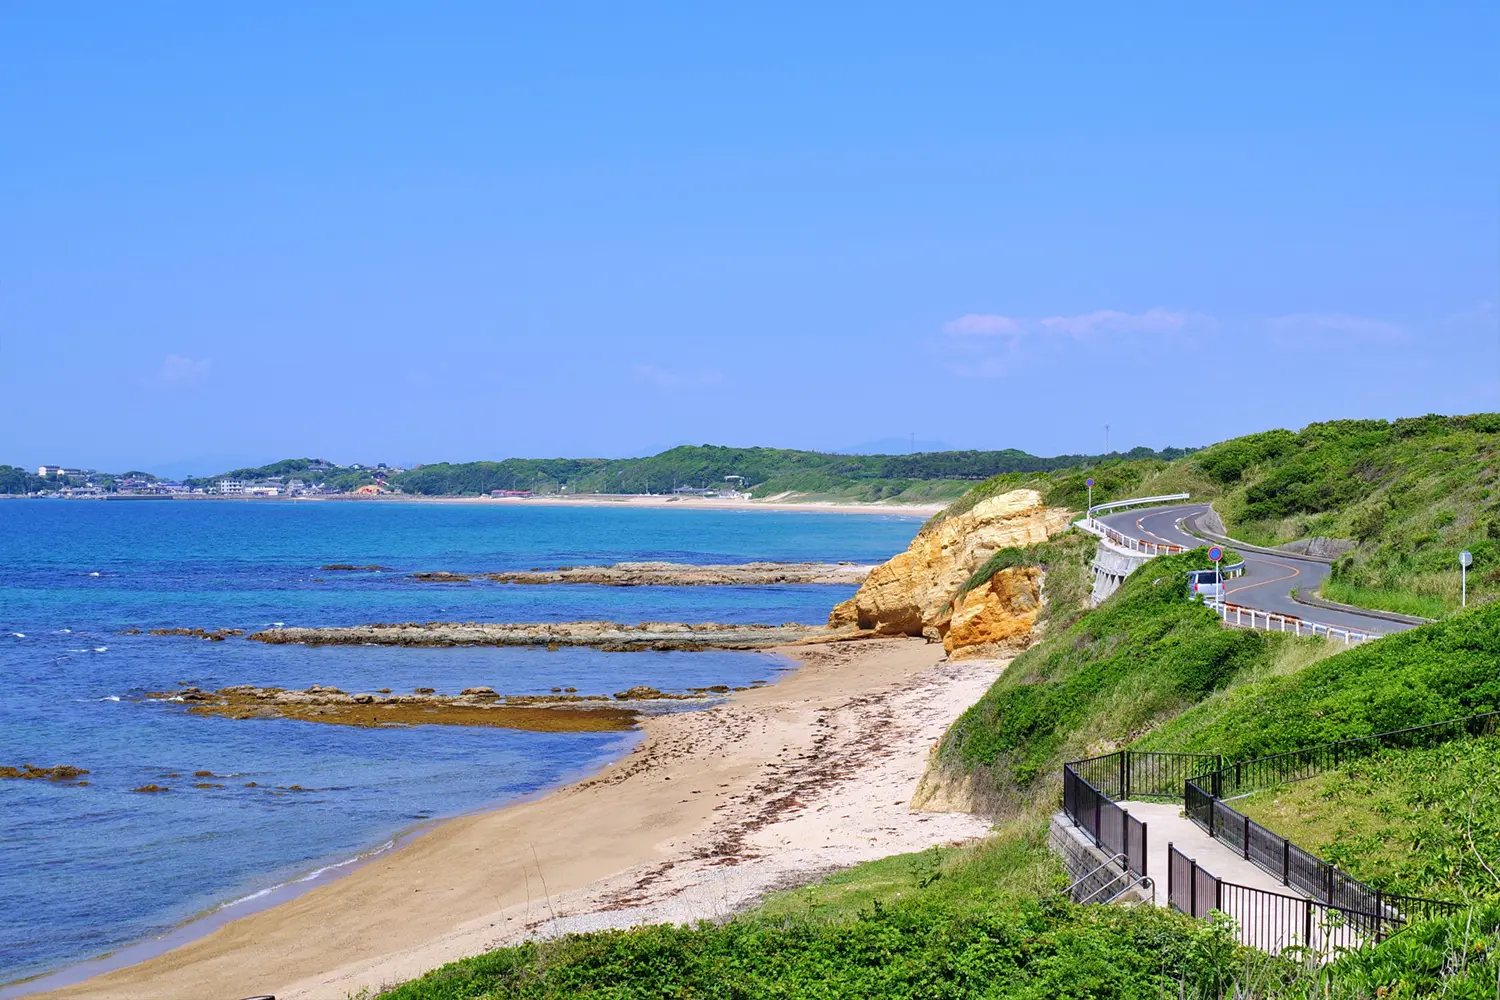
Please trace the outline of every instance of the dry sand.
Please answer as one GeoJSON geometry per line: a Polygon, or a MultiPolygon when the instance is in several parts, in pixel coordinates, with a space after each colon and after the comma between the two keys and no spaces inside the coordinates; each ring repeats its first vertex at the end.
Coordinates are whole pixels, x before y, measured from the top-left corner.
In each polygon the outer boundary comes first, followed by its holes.
{"type": "Polygon", "coordinates": [[[764,499],[625,494],[548,495],[525,498],[455,497],[433,497],[385,494],[373,496],[342,495],[331,497],[258,498],[193,496],[174,499],[228,502],[330,502],[429,503],[539,506],[623,506],[687,510],[740,510],[854,513],[879,513],[926,518],[938,513],[948,505],[948,501],[918,504],[820,501],[797,500],[793,494],[781,494],[764,499]]]}
{"type": "Polygon", "coordinates": [[[726,916],[763,894],[857,862],[982,836],[989,824],[967,814],[913,814],[907,806],[933,745],[951,720],[983,693],[1005,661],[944,662],[941,646],[918,640],[892,639],[784,650],[804,665],[775,685],[739,693],[715,708],[647,719],[645,739],[631,755],[598,774],[532,801],[454,820],[345,876],[271,909],[242,918],[174,951],[44,996],[117,1000],[197,1000],[273,993],[281,1000],[333,1000],[410,979],[445,962],[534,935],[726,916]]]}

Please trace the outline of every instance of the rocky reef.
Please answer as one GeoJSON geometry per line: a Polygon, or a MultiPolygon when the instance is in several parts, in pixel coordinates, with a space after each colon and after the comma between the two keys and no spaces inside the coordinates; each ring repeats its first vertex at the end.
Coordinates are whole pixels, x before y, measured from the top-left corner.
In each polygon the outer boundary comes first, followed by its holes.
{"type": "MultiPolygon", "coordinates": [[[[214,630],[206,630],[200,627],[180,627],[178,628],[161,628],[148,630],[148,634],[158,636],[179,636],[192,637],[207,641],[223,641],[227,638],[246,635],[243,629],[226,628],[214,630]]],[[[127,629],[123,634],[136,634],[127,629]]]]}
{"type": "Polygon", "coordinates": [[[318,628],[283,627],[250,633],[249,640],[276,644],[434,646],[586,646],[611,651],[738,649],[762,649],[786,644],[860,637],[855,628],[832,629],[794,623],[780,625],[646,622],[634,625],[602,621],[555,623],[400,623],[318,628]]]}
{"type": "Polygon", "coordinates": [[[425,687],[412,694],[349,693],[333,686],[313,685],[304,690],[239,685],[208,692],[191,686],[179,690],[147,693],[148,700],[183,703],[190,713],[237,719],[282,718],[329,724],[371,727],[405,727],[419,725],[484,726],[547,732],[618,731],[633,728],[641,706],[637,703],[654,700],[705,698],[711,689],[697,689],[683,694],[669,694],[649,688],[634,688],[611,696],[574,694],[505,696],[486,686],[466,688],[457,696],[440,695],[425,687]]]}
{"type": "Polygon", "coordinates": [[[958,656],[971,649],[993,651],[1025,647],[1040,603],[1041,570],[1005,570],[988,584],[970,591],[954,606],[958,591],[992,554],[1004,548],[1036,546],[1067,528],[1073,515],[1066,509],[1045,506],[1037,490],[1021,489],[987,499],[968,511],[942,521],[917,536],[907,550],[872,571],[854,597],[836,606],[829,618],[830,628],[869,631],[875,634],[922,636],[943,641],[949,652],[958,656]]]}
{"type": "Polygon", "coordinates": [[[86,785],[88,781],[78,781],[83,776],[89,774],[89,770],[67,765],[59,765],[51,767],[40,767],[27,763],[18,768],[10,766],[0,766],[0,779],[43,780],[54,782],[71,782],[86,785]]]}
{"type": "Polygon", "coordinates": [[[756,586],[805,584],[824,585],[854,585],[862,582],[873,567],[855,563],[762,562],[700,565],[653,561],[565,567],[554,569],[470,574],[442,571],[412,573],[409,577],[420,582],[461,583],[477,580],[520,585],[583,584],[624,587],[639,586],[756,586]]]}

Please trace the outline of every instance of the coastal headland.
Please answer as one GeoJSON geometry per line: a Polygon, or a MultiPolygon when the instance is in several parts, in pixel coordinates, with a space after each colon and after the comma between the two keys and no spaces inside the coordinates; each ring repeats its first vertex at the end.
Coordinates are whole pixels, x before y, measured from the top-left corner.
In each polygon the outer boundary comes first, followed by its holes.
{"type": "MultiPolygon", "coordinates": [[[[985,692],[1031,636],[1039,605],[1040,576],[991,562],[995,556],[1044,542],[1067,528],[1070,512],[1044,505],[1037,491],[1018,490],[984,499],[920,533],[907,550],[870,573],[854,597],[834,608],[827,626],[585,622],[541,625],[414,623],[338,629],[275,628],[241,638],[266,642],[414,645],[579,643],[614,648],[769,648],[801,664],[774,684],[733,691],[698,711],[639,715],[643,738],[630,755],[589,777],[533,800],[451,820],[341,877],[265,910],[217,925],[183,946],[41,995],[118,1000],[255,995],[321,1000],[380,990],[451,960],[507,943],[572,931],[727,917],[772,890],[794,886],[858,862],[982,837],[991,824],[968,812],[923,812],[913,806],[935,798],[920,789],[932,752],[947,727],[985,692]],[[1002,581],[982,586],[975,573],[986,566],[1002,581]]],[[[242,685],[213,692],[159,692],[205,711],[253,719],[283,703],[298,711],[377,712],[376,699],[323,688],[294,693],[242,685]]],[[[496,692],[471,688],[447,708],[476,713],[508,710],[496,692]]],[[[386,706],[403,711],[445,707],[402,699],[386,706]]],[[[180,629],[175,634],[223,641],[219,631],[180,629]]],[[[645,692],[617,692],[616,711],[645,692]]]]}
{"type": "Polygon", "coordinates": [[[643,717],[644,739],[630,755],[599,773],[537,799],[448,821],[398,850],[278,906],[234,921],[181,948],[40,996],[84,1000],[153,1000],[274,994],[281,1000],[326,1000],[410,978],[448,960],[527,937],[648,922],[723,917],[762,894],[859,861],[982,836],[989,823],[967,814],[917,814],[908,807],[933,743],[955,717],[985,690],[1004,666],[1004,659],[945,663],[942,646],[910,637],[785,648],[801,667],[773,685],[733,693],[722,703],[700,711],[643,717]]]}

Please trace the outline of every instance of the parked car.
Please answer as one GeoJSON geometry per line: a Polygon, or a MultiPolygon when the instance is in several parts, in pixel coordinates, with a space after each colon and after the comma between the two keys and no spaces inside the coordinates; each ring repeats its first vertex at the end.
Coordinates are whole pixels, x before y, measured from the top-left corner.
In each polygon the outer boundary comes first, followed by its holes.
{"type": "Polygon", "coordinates": [[[1188,575],[1190,586],[1190,592],[1195,598],[1199,598],[1205,601],[1220,601],[1224,599],[1224,585],[1219,581],[1215,569],[1189,571],[1188,575]]]}

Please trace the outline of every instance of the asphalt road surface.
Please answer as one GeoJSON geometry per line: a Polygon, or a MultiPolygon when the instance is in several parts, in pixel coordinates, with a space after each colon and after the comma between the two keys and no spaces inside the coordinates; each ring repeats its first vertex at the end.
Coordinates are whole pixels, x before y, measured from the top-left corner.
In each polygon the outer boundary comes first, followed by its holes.
{"type": "MultiPolygon", "coordinates": [[[[1289,592],[1315,593],[1330,571],[1329,565],[1290,554],[1270,556],[1242,551],[1247,570],[1243,576],[1225,580],[1227,602],[1345,628],[1355,628],[1379,634],[1387,634],[1413,627],[1392,620],[1312,607],[1296,603],[1289,592]]],[[[1144,541],[1165,542],[1190,548],[1213,543],[1187,533],[1182,526],[1183,519],[1208,510],[1206,503],[1136,509],[1103,516],[1097,519],[1124,535],[1144,541]]]]}

